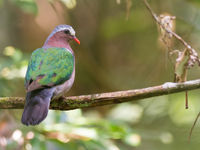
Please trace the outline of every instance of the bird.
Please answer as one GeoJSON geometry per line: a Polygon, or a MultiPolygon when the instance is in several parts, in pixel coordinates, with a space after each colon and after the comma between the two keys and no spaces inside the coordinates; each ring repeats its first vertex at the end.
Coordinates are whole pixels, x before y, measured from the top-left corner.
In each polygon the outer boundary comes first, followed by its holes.
{"type": "Polygon", "coordinates": [[[80,45],[80,42],[75,35],[75,30],[69,25],[59,25],[55,27],[55,28],[47,38],[44,44],[41,48],[36,49],[32,54],[28,66],[25,77],[26,99],[23,113],[21,119],[22,124],[29,126],[30,125],[34,126],[40,124],[47,116],[49,108],[50,102],[53,98],[58,98],[70,90],[74,82],[75,76],[75,58],[73,50],[70,46],[69,41],[73,40],[80,45]]]}

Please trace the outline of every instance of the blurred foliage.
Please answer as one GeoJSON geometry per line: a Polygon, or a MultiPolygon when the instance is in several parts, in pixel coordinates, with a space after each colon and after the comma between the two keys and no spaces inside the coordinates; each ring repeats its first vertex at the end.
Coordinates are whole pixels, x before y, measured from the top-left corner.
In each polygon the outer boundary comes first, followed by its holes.
{"type": "MultiPolygon", "coordinates": [[[[25,96],[24,81],[24,77],[27,65],[32,51],[42,45],[48,35],[55,26],[59,24],[70,24],[75,28],[77,37],[82,41],[80,46],[71,43],[76,55],[76,78],[75,83],[68,95],[76,95],[101,92],[139,88],[151,86],[163,83],[169,81],[173,81],[173,66],[166,56],[166,49],[160,43],[157,28],[155,23],[141,1],[135,0],[116,0],[112,1],[102,0],[85,1],[77,0],[45,0],[41,1],[27,0],[0,0],[0,96],[25,96]]],[[[199,149],[199,142],[200,134],[198,130],[199,123],[195,128],[190,145],[187,140],[190,128],[199,110],[199,90],[189,92],[189,110],[184,110],[184,93],[162,96],[131,103],[125,103],[121,104],[80,110],[80,109],[69,111],[50,111],[46,120],[38,126],[34,127],[24,127],[20,122],[22,110],[1,110],[0,115],[0,149],[5,150],[29,150],[33,149],[42,150],[60,150],[64,149],[77,150],[130,150],[134,149],[141,150],[145,149],[152,150],[156,149],[163,150],[175,150],[179,149],[186,150],[190,149],[195,150],[199,149]]],[[[197,0],[150,0],[151,5],[157,14],[169,13],[171,15],[176,17],[176,27],[175,31],[180,35],[197,50],[200,46],[199,39],[200,41],[200,2],[197,0]]],[[[199,78],[200,70],[198,66],[189,70],[188,76],[188,80],[199,78]]],[[[174,47],[178,49],[183,47],[178,42],[174,41],[174,47]]]]}
{"type": "Polygon", "coordinates": [[[10,1],[16,5],[25,12],[27,13],[31,13],[35,15],[36,15],[38,10],[37,11],[37,6],[35,2],[35,0],[12,0],[10,1]]]}
{"type": "Polygon", "coordinates": [[[0,92],[0,96],[6,96],[11,94],[12,90],[15,90],[15,88],[13,88],[18,80],[25,77],[26,67],[27,69],[28,60],[24,58],[24,57],[21,51],[11,46],[7,46],[3,51],[2,55],[1,53],[0,56],[0,92]],[[12,80],[12,82],[9,81],[12,80]]]}

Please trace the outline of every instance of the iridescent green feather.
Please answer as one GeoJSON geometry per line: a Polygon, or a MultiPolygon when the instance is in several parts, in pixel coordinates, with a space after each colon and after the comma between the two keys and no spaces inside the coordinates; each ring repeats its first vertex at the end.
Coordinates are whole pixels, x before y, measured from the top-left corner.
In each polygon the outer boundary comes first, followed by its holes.
{"type": "Polygon", "coordinates": [[[58,85],[63,83],[68,80],[71,76],[73,71],[74,65],[74,57],[68,50],[67,52],[65,48],[57,48],[53,47],[55,48],[47,48],[49,49],[40,48],[36,50],[32,53],[31,59],[29,63],[25,79],[25,84],[29,83],[30,80],[36,81],[35,80],[40,77],[42,78],[37,82],[42,86],[49,85],[58,85]]]}

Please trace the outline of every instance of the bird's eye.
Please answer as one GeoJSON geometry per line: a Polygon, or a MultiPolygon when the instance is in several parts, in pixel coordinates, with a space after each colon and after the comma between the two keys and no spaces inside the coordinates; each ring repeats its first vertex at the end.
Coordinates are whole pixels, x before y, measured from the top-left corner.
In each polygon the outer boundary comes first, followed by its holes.
{"type": "Polygon", "coordinates": [[[64,33],[66,34],[70,34],[70,31],[69,30],[65,30],[64,33]]]}

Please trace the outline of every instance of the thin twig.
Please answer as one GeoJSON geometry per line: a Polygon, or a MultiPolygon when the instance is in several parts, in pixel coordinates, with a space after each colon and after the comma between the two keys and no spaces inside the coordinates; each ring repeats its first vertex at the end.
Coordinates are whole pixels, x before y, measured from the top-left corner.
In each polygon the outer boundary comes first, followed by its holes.
{"type": "Polygon", "coordinates": [[[195,119],[195,120],[192,126],[189,134],[188,141],[190,142],[193,130],[196,124],[198,119],[200,116],[200,112],[199,112],[196,118],[195,119]]]}
{"type": "Polygon", "coordinates": [[[154,12],[151,8],[148,2],[146,1],[148,0],[143,0],[146,7],[149,11],[153,18],[159,25],[164,30],[170,35],[171,35],[183,44],[188,51],[190,55],[190,61],[187,63],[189,63],[188,66],[189,67],[193,66],[196,61],[200,67],[200,60],[196,51],[193,47],[192,49],[192,46],[187,43],[183,38],[171,30],[165,27],[165,26],[161,21],[159,18],[154,12]]]}
{"type": "Polygon", "coordinates": [[[154,13],[149,4],[146,0],[144,0],[145,5],[153,17],[156,22],[167,32],[172,35],[178,40],[188,49],[192,49],[192,47],[183,39],[177,34],[174,32],[166,28],[160,21],[157,15],[154,13]]]}
{"type": "MultiPolygon", "coordinates": [[[[57,100],[52,100],[50,107],[50,109],[59,110],[68,110],[80,108],[90,107],[101,106],[105,105],[121,103],[125,102],[138,100],[142,100],[145,98],[149,98],[157,96],[166,95],[170,94],[175,93],[192,90],[200,88],[200,79],[196,80],[193,80],[181,83],[176,83],[168,82],[158,86],[149,87],[141,89],[135,89],[131,90],[121,91],[106,93],[93,94],[89,95],[75,96],[67,97],[63,97],[57,100]]],[[[1,97],[0,100],[0,109],[23,109],[25,100],[24,98],[16,97],[1,97]]]]}
{"type": "Polygon", "coordinates": [[[188,91],[185,91],[185,99],[186,97],[185,102],[185,109],[186,109],[190,108],[188,106],[188,91]]]}
{"type": "MultiPolygon", "coordinates": [[[[155,21],[159,24],[159,26],[169,34],[171,35],[179,41],[184,45],[186,49],[185,49],[188,53],[189,51],[189,58],[190,56],[187,66],[188,67],[184,66],[187,67],[183,69],[188,69],[189,67],[194,65],[195,61],[196,62],[200,65],[200,61],[197,53],[188,43],[177,34],[171,30],[165,27],[164,23],[163,25],[162,23],[157,15],[154,13],[149,4],[147,1],[148,0],[143,0],[145,5],[153,17],[155,21]]],[[[192,132],[197,121],[200,116],[200,111],[196,118],[190,131],[189,136],[189,141],[190,141],[192,133],[192,132]]],[[[188,92],[186,89],[185,94],[186,99],[185,104],[185,108],[188,109],[188,92]]],[[[184,82],[186,80],[185,78],[184,82]]]]}

